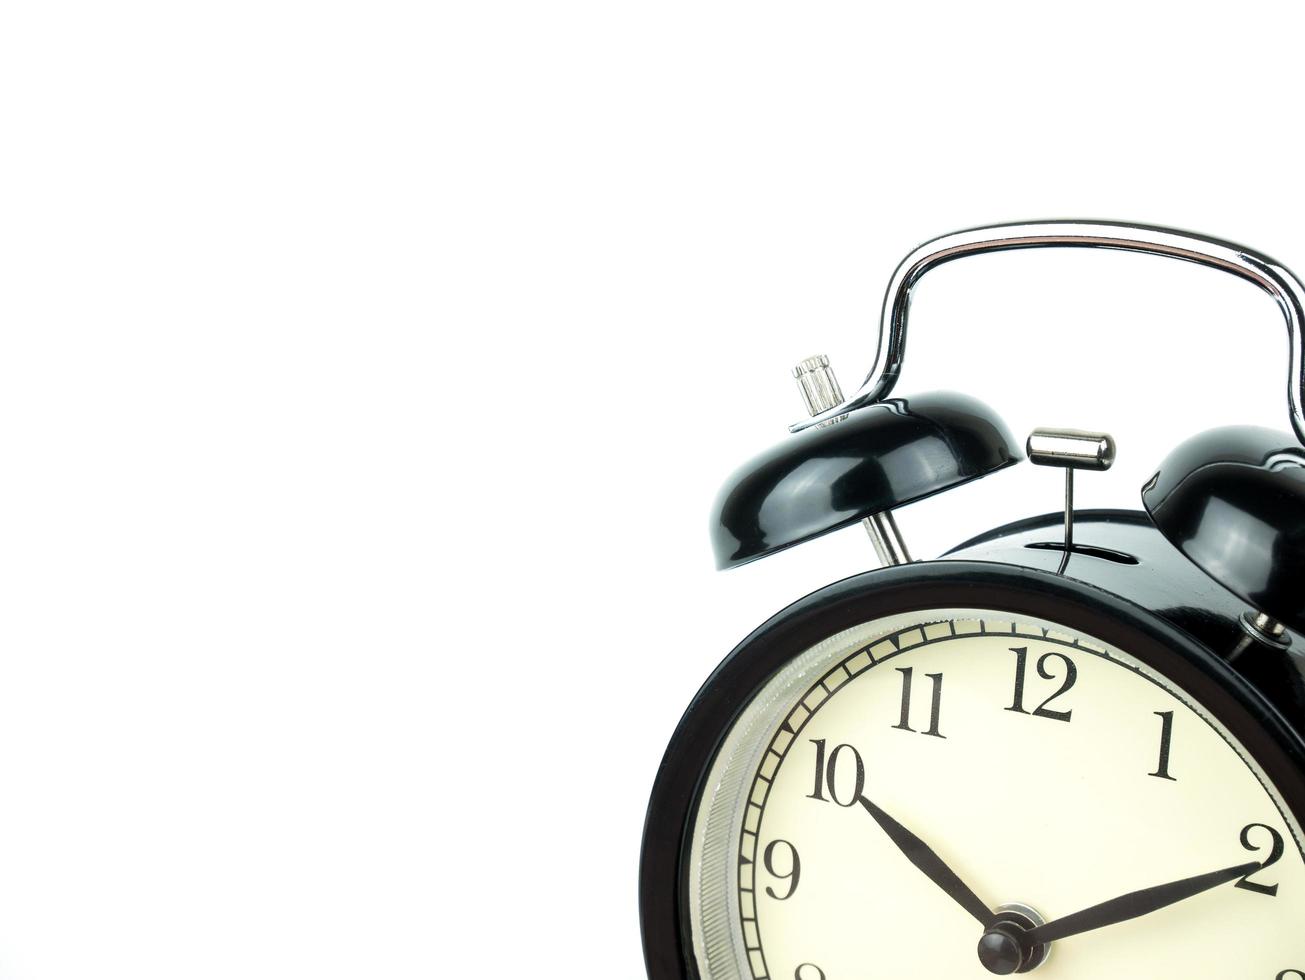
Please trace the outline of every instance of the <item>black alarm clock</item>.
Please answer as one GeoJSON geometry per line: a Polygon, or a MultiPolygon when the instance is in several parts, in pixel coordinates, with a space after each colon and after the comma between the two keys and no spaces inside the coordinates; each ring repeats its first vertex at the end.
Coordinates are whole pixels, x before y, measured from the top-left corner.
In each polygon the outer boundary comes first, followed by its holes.
{"type": "Polygon", "coordinates": [[[691,702],[668,747],[651,795],[642,850],[639,908],[650,980],[950,980],[1036,972],[1048,980],[1305,980],[1305,449],[1305,364],[1301,361],[1305,288],[1285,267],[1243,246],[1160,227],[1066,220],[988,227],[941,237],[914,250],[898,267],[886,292],[876,364],[858,392],[845,400],[825,358],[805,360],[795,371],[810,413],[780,445],[737,470],[716,500],[711,530],[718,565],[727,569],[862,522],[884,566],[826,587],[774,615],[730,653],[691,702]],[[903,361],[911,289],[929,269],[969,254],[1037,247],[1103,247],[1179,258],[1234,274],[1273,296],[1287,321],[1290,343],[1289,408],[1294,434],[1241,426],[1205,432],[1176,448],[1141,490],[1142,510],[1074,510],[1074,472],[1108,469],[1115,447],[1107,434],[1038,429],[1021,446],[989,406],[954,392],[890,397],[903,361]],[[912,561],[891,514],[895,509],[1025,461],[1066,468],[1065,510],[999,527],[932,560],[912,561]]]}

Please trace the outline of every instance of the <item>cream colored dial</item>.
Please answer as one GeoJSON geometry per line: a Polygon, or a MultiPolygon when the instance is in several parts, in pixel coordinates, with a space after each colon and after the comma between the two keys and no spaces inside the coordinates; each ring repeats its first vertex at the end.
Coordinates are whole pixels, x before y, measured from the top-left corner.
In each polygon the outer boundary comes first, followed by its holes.
{"type": "Polygon", "coordinates": [[[1186,980],[1305,980],[1305,865],[1300,827],[1253,757],[1210,713],[1154,670],[1124,652],[1048,623],[977,610],[940,610],[866,624],[810,649],[775,679],[735,725],[714,767],[692,842],[690,894],[698,968],[708,980],[981,980],[997,971],[981,962],[976,948],[984,929],[967,910],[920,869],[872,816],[870,803],[924,842],[990,909],[1018,902],[1049,923],[1135,891],[1252,863],[1263,867],[1149,913],[1056,940],[1033,973],[1046,980],[1088,980],[1171,977],[1186,980]]]}

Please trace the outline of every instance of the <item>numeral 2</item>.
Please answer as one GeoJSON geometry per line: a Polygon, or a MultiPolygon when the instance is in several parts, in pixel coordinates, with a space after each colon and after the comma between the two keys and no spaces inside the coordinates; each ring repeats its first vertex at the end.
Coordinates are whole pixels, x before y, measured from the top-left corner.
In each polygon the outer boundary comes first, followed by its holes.
{"type": "MultiPolygon", "coordinates": [[[[915,732],[910,723],[913,668],[896,668],[902,675],[901,721],[892,727],[896,729],[915,732]]],[[[941,738],[947,738],[939,732],[943,674],[939,673],[924,675],[932,681],[931,723],[929,728],[923,734],[941,738]]]]}
{"type": "MultiPolygon", "coordinates": [[[[1030,713],[1034,716],[1066,722],[1071,722],[1072,710],[1060,711],[1047,707],[1054,701],[1069,691],[1076,684],[1077,668],[1073,661],[1067,656],[1058,652],[1048,652],[1039,658],[1036,665],[1037,674],[1045,680],[1054,680],[1055,676],[1047,665],[1053,659],[1063,661],[1065,668],[1065,676],[1060,688],[1030,713]]],[[[1028,648],[1010,648],[1017,658],[1013,703],[1005,709],[1018,713],[1031,714],[1024,708],[1024,698],[1028,653],[1028,648]]]]}
{"type": "MultiPolygon", "coordinates": [[[[1250,824],[1241,831],[1241,843],[1244,848],[1251,851],[1257,851],[1261,848],[1250,841],[1251,832],[1257,829],[1267,831],[1271,838],[1271,849],[1268,857],[1252,875],[1258,874],[1277,862],[1284,854],[1284,844],[1282,836],[1272,827],[1262,824],[1250,824]]],[[[1237,882],[1236,887],[1271,896],[1277,896],[1278,884],[1266,885],[1250,881],[1251,874],[1237,882]]]]}

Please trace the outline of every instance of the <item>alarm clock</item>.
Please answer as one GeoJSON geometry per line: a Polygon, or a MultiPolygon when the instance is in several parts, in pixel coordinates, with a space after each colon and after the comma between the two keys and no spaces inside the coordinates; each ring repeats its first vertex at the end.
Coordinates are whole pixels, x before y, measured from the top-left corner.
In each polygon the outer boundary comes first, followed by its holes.
{"type": "Polygon", "coordinates": [[[664,756],[649,802],[640,865],[640,921],[649,980],[946,980],[1035,973],[1049,980],[1305,980],[1305,403],[1305,287],[1286,267],[1246,247],[1173,229],[1096,221],[1055,221],[978,228],[937,238],[908,254],[888,283],[874,366],[857,393],[845,399],[825,357],[805,360],[794,371],[808,411],[779,445],[738,469],[716,499],[710,529],[718,566],[731,569],[855,523],[866,527],[882,566],[805,596],[757,628],[726,657],[688,706],[664,756]],[[1111,467],[1115,442],[1105,433],[1041,428],[1019,442],[989,405],[948,391],[896,396],[913,286],[937,265],[986,252],[1046,247],[1108,248],[1182,259],[1239,276],[1275,298],[1289,329],[1288,432],[1233,426],[1195,435],[1158,464],[1135,510],[1075,510],[1074,477],[1111,467]],[[897,508],[948,491],[1022,462],[1065,469],[1065,508],[996,528],[932,560],[913,560],[892,515],[897,508]]]}

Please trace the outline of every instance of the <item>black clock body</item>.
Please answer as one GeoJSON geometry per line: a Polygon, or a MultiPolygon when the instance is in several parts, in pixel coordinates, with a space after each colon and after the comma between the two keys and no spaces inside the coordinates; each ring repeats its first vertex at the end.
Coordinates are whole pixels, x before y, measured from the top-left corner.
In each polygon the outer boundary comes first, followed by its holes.
{"type": "MultiPolygon", "coordinates": [[[[1221,721],[1257,759],[1299,822],[1305,820],[1305,671],[1295,654],[1251,639],[1241,622],[1248,605],[1197,568],[1157,530],[1145,513],[1127,511],[1081,511],[1076,514],[1074,551],[1063,573],[1057,573],[1064,555],[1059,536],[1063,514],[1051,514],[1002,527],[957,547],[941,559],[870,571],[828,586],[794,603],[753,632],[726,657],[689,705],[667,749],[654,786],[646,820],[640,874],[640,915],[649,980],[697,980],[689,933],[686,887],[689,838],[706,773],[734,720],[768,680],[800,652],[841,631],[881,616],[944,607],[993,609],[1053,621],[1126,650],[1177,683],[1221,721]]],[[[1305,638],[1288,629],[1292,649],[1305,650],[1305,638]]]]}
{"type": "MultiPolygon", "coordinates": [[[[757,857],[771,795],[777,797],[778,830],[812,828],[821,871],[837,874],[843,830],[820,809],[788,823],[784,803],[804,799],[864,809],[892,845],[980,927],[974,967],[996,976],[1038,969],[1060,940],[1137,917],[1237,879],[1239,888],[1277,896],[1279,887],[1251,880],[1291,848],[1305,854],[1305,549],[1305,285],[1280,263],[1243,245],[1177,230],[1129,223],[1069,220],[972,228],[926,242],[902,259],[886,290],[874,365],[857,392],[845,398],[826,357],[807,358],[793,369],[808,414],[782,442],[745,463],[724,482],[709,527],[718,568],[734,568],[851,525],[863,524],[884,567],[828,586],[794,603],[754,631],[721,663],[688,707],[666,751],[649,804],[640,870],[640,905],[646,964],[650,980],[698,980],[698,957],[719,975],[825,980],[827,973],[800,946],[775,955],[784,976],[774,976],[762,938],[762,901],[787,902],[797,888],[799,849],[777,833],[757,857]],[[1293,433],[1237,425],[1201,433],[1174,448],[1140,492],[1144,511],[1080,511],[1073,504],[1075,471],[1108,471],[1116,454],[1112,436],[1073,429],[1036,429],[1021,445],[991,406],[954,391],[894,395],[903,368],[912,292],[929,270],[967,256],[1045,247],[1112,249],[1193,262],[1247,281],[1275,300],[1290,339],[1287,404],[1293,433]],[[974,650],[1016,654],[1010,711],[1024,715],[1025,647],[1006,645],[1005,636],[1065,643],[1091,652],[1168,691],[1154,777],[1179,782],[1167,769],[1176,710],[1202,715],[1213,732],[1206,751],[1236,750],[1245,765],[1238,777],[1269,794],[1292,839],[1264,823],[1245,823],[1240,844],[1251,853],[1250,830],[1275,841],[1263,858],[1133,892],[1045,923],[1025,901],[991,908],[932,848],[863,792],[869,770],[851,736],[836,743],[809,733],[855,731],[862,748],[878,743],[882,767],[936,809],[971,804],[951,832],[1008,836],[1008,825],[991,805],[1024,805],[1043,833],[1071,821],[1113,820],[1117,842],[1138,826],[1185,841],[1181,832],[1227,819],[1222,804],[1236,804],[1232,782],[1217,782],[1190,796],[1121,795],[1115,800],[1107,744],[1132,721],[1123,687],[1095,715],[1077,748],[1053,733],[1019,736],[989,715],[996,736],[960,745],[932,785],[923,776],[931,758],[920,745],[889,751],[867,731],[875,685],[852,687],[865,670],[915,647],[890,632],[814,678],[807,676],[857,628],[912,621],[912,613],[926,614],[919,644],[979,641],[974,650]],[[913,562],[893,515],[900,509],[1016,465],[1024,460],[1066,471],[1065,510],[997,528],[931,561],[913,562]],[[809,747],[815,780],[789,778],[783,764],[793,743],[809,747]],[[1077,791],[1072,815],[1041,808],[1077,791]],[[840,750],[853,783],[834,793],[840,750]],[[814,717],[828,700],[838,724],[814,717]],[[738,925],[737,943],[724,933],[726,916],[738,925]],[[779,844],[787,847],[788,863],[771,861],[779,844]],[[770,884],[792,882],[782,896],[770,884]]],[[[820,907],[795,905],[800,937],[831,921],[836,941],[860,930],[865,881],[846,878],[820,907]]],[[[1299,906],[1282,902],[1276,915],[1239,906],[1245,951],[1299,956],[1266,943],[1295,933],[1299,906]]],[[[898,730],[946,739],[938,724],[945,671],[930,673],[933,711],[927,731],[911,727],[913,665],[883,673],[901,688],[898,730]]],[[[1230,964],[1211,931],[1183,946],[1198,974],[1227,972],[1230,964]]],[[[1305,969],[1261,958],[1252,977],[1305,978],[1305,969]]],[[[932,935],[891,899],[896,930],[910,928],[916,945],[932,935]]],[[[863,952],[834,942],[824,947],[845,976],[863,952]]],[[[1155,931],[1135,955],[1171,955],[1175,944],[1155,931]]],[[[1070,976],[1119,969],[1107,959],[1078,958],[1070,976]]],[[[927,968],[956,970],[955,945],[940,946],[927,968]]],[[[1080,670],[1068,656],[1047,652],[1036,663],[1062,657],[1066,691],[1080,670]]],[[[1051,699],[1030,713],[1069,723],[1069,710],[1043,710],[1051,699]]],[[[1210,754],[1193,768],[1228,779],[1210,754]]],[[[1154,975],[1159,961],[1142,959],[1134,975],[1154,975]]],[[[897,945],[878,964],[902,963],[897,945]]]]}

